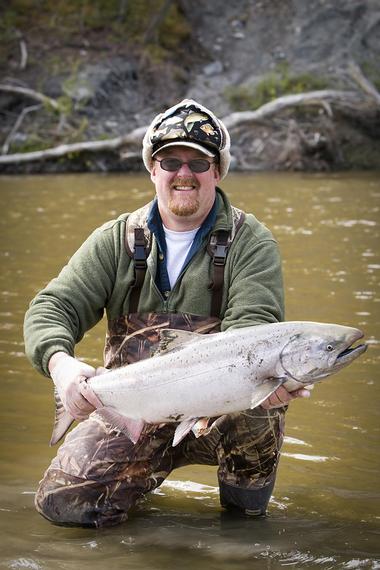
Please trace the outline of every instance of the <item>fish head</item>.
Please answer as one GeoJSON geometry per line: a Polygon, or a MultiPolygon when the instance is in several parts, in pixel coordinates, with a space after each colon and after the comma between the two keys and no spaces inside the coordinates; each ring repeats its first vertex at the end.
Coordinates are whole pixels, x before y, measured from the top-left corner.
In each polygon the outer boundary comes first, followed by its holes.
{"type": "Polygon", "coordinates": [[[295,325],[296,330],[284,346],[280,354],[280,363],[281,371],[288,378],[293,379],[305,385],[317,382],[337,372],[352,362],[368,349],[366,344],[352,345],[364,336],[361,330],[340,325],[319,323],[299,323],[299,331],[295,325]]]}

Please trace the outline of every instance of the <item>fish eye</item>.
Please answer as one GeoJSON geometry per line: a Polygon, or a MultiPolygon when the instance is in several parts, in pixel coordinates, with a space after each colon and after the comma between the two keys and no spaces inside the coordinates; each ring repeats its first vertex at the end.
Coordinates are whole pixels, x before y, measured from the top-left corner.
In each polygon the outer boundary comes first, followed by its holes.
{"type": "Polygon", "coordinates": [[[326,347],[326,350],[330,352],[333,351],[334,347],[330,344],[329,343],[326,347]]]}

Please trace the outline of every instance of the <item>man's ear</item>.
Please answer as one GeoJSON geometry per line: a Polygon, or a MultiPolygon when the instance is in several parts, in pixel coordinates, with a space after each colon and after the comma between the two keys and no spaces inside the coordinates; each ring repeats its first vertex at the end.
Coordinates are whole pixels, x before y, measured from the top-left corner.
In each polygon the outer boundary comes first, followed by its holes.
{"type": "Polygon", "coordinates": [[[217,184],[220,180],[220,167],[218,163],[216,166],[215,164],[213,171],[214,169],[214,175],[215,181],[217,184]]]}
{"type": "Polygon", "coordinates": [[[152,182],[155,183],[156,173],[156,161],[153,161],[153,165],[150,173],[150,177],[152,182]]]}

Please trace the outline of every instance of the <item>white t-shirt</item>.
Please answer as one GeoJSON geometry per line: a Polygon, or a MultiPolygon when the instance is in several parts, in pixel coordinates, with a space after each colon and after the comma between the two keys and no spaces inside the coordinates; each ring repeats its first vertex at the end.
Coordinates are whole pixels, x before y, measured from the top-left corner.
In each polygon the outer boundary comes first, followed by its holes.
{"type": "Polygon", "coordinates": [[[163,226],[165,234],[167,249],[166,265],[171,288],[173,287],[180,273],[195,236],[199,228],[193,230],[180,232],[171,230],[163,226]]]}

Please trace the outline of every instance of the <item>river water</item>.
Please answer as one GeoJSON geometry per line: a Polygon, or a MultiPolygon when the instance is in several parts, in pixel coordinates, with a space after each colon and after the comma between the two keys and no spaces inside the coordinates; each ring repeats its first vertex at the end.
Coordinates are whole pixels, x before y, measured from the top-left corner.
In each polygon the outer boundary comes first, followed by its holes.
{"type": "MultiPolygon", "coordinates": [[[[286,437],[269,517],[264,520],[235,520],[220,514],[215,468],[196,466],[179,470],[133,514],[126,524],[106,530],[96,530],[56,527],[39,516],[33,508],[33,497],[38,481],[56,450],[48,448],[53,416],[51,384],[32,370],[23,353],[22,329],[23,315],[31,298],[59,269],[93,228],[124,211],[130,211],[150,200],[153,190],[146,176],[77,175],[0,178],[1,220],[1,289],[0,360],[2,395],[1,399],[0,462],[0,567],[16,569],[101,569],[216,569],[221,570],[301,568],[380,568],[379,511],[379,370],[380,350],[379,224],[380,184],[378,174],[349,174],[339,175],[267,174],[244,175],[231,174],[223,185],[235,205],[253,212],[271,228],[280,243],[283,258],[286,290],[287,320],[309,320],[341,323],[363,328],[370,349],[356,362],[313,390],[312,399],[292,402],[287,416],[286,437]]],[[[94,365],[100,365],[105,323],[98,324],[78,347],[78,355],[94,365]]]]}

